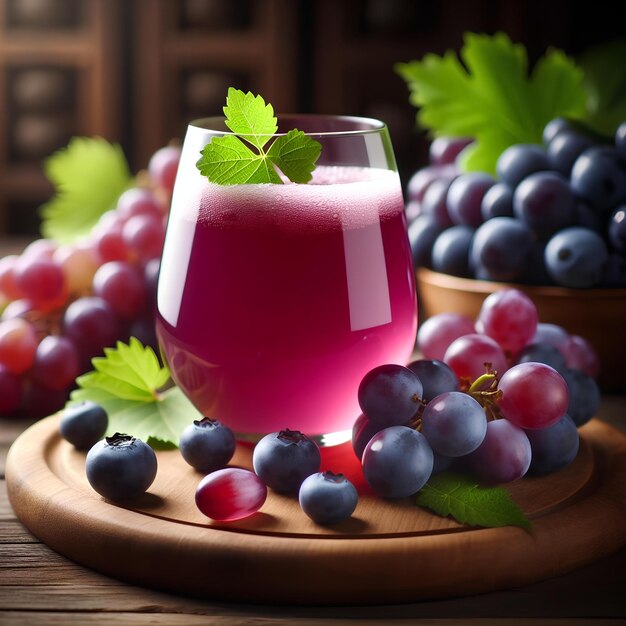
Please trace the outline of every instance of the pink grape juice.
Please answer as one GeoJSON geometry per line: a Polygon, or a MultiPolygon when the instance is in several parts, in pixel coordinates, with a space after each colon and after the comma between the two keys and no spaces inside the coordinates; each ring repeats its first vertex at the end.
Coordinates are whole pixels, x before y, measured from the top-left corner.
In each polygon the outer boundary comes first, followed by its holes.
{"type": "Polygon", "coordinates": [[[157,328],[160,344],[176,382],[202,414],[221,420],[241,436],[263,434],[288,428],[314,435],[349,430],[358,416],[357,388],[367,370],[384,363],[406,363],[413,349],[417,323],[416,294],[398,174],[382,170],[318,167],[310,184],[219,186],[206,182],[201,193],[172,208],[159,281],[157,328]]]}

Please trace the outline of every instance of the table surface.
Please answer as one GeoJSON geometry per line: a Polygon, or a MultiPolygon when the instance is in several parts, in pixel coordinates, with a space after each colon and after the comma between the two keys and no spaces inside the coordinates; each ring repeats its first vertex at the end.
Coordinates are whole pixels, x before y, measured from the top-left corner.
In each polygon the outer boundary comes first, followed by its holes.
{"type": "MultiPolygon", "coordinates": [[[[601,625],[626,624],[626,547],[608,557],[565,575],[521,588],[462,598],[400,605],[356,607],[264,606],[202,601],[131,586],[91,571],[57,554],[30,534],[15,516],[8,501],[4,472],[7,451],[13,441],[30,423],[23,420],[0,418],[0,624],[59,625],[72,624],[167,624],[173,626],[181,624],[286,624],[355,623],[365,618],[370,623],[398,622],[431,625],[494,623],[562,625],[577,624],[601,625]]],[[[626,433],[626,396],[606,396],[597,416],[626,433]]]]}

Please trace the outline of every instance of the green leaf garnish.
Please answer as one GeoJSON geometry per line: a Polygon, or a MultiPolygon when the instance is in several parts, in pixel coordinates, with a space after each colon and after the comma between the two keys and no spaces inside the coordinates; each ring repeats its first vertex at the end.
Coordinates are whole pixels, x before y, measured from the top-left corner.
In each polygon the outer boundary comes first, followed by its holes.
{"type": "Polygon", "coordinates": [[[226,125],[235,134],[216,137],[202,149],[202,157],[197,163],[198,170],[213,183],[225,185],[261,183],[270,183],[279,184],[283,182],[276,169],[277,167],[291,182],[305,183],[311,180],[311,175],[321,151],[321,144],[297,129],[290,130],[287,134],[273,138],[277,130],[277,121],[271,104],[266,104],[260,95],[255,96],[249,92],[245,94],[240,90],[229,88],[224,114],[226,115],[226,125]],[[268,149],[267,144],[273,137],[268,149]]]}
{"type": "Polygon", "coordinates": [[[104,348],[105,356],[92,359],[94,370],[77,378],[78,388],[71,393],[70,403],[88,400],[98,403],[107,411],[109,419],[108,435],[117,432],[126,432],[147,442],[156,447],[169,447],[178,445],[179,438],[183,429],[194,420],[203,418],[178,387],[161,390],[170,380],[170,373],[167,367],[161,367],[152,348],[144,346],[132,336],[128,344],[119,341],[115,348],[104,348]]]}
{"type": "Polygon", "coordinates": [[[531,524],[519,507],[512,501],[507,491],[501,487],[482,488],[471,477],[452,472],[444,472],[432,477],[417,495],[417,505],[430,509],[440,516],[450,516],[460,523],[473,526],[492,527],[500,527],[510,525],[519,526],[527,530],[531,529],[531,524]]]}
{"type": "Polygon", "coordinates": [[[523,46],[514,43],[502,32],[493,36],[466,33],[459,59],[452,50],[441,56],[427,53],[422,60],[396,64],[395,69],[408,82],[411,103],[418,107],[417,120],[419,125],[430,130],[434,136],[469,136],[476,141],[462,153],[461,167],[467,171],[478,170],[494,173],[497,159],[504,149],[516,143],[541,143],[543,129],[550,120],[558,116],[577,118],[584,117],[586,97],[582,71],[559,50],[549,50],[537,64],[529,77],[527,54],[523,46]]]}
{"type": "Polygon", "coordinates": [[[44,166],[45,173],[55,187],[56,195],[41,207],[40,212],[42,221],[41,228],[42,235],[55,240],[60,243],[69,243],[88,234],[104,212],[115,207],[118,198],[130,185],[132,180],[129,168],[121,147],[116,144],[112,144],[101,138],[73,137],[67,146],[46,159],[44,166]]]}

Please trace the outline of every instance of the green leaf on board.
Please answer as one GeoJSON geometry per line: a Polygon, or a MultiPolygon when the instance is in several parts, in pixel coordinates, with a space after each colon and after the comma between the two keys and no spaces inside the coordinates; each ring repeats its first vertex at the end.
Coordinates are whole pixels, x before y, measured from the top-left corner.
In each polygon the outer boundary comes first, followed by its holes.
{"type": "Polygon", "coordinates": [[[466,136],[474,138],[474,143],[462,153],[461,167],[467,171],[479,170],[494,173],[497,158],[504,149],[515,143],[541,143],[543,127],[556,116],[579,118],[584,117],[586,96],[582,71],[559,50],[549,50],[529,76],[526,50],[522,45],[514,44],[503,32],[492,35],[466,33],[459,58],[453,51],[448,51],[442,56],[427,53],[422,60],[396,64],[395,70],[407,82],[410,92],[410,102],[418,108],[417,119],[419,125],[430,130],[434,136],[466,136]]]}
{"type": "Polygon", "coordinates": [[[87,400],[100,404],[107,412],[109,419],[108,434],[124,432],[139,438],[158,448],[177,446],[182,429],[195,419],[203,418],[178,387],[161,390],[170,380],[169,369],[161,367],[152,348],[144,346],[132,336],[128,345],[118,341],[116,348],[105,348],[105,356],[92,359],[94,370],[77,378],[78,388],[71,393],[70,404],[87,400]]]}
{"type": "Polygon", "coordinates": [[[445,472],[433,476],[417,495],[417,505],[431,510],[441,516],[450,516],[460,523],[473,526],[492,527],[500,527],[510,525],[519,526],[527,530],[531,530],[531,524],[519,507],[514,503],[505,489],[501,487],[481,487],[469,476],[452,472],[445,472]]]}
{"type": "Polygon", "coordinates": [[[321,144],[296,129],[275,138],[266,150],[266,145],[277,131],[277,121],[271,104],[266,104],[261,96],[243,92],[233,88],[229,88],[224,112],[226,116],[225,124],[235,134],[215,137],[202,149],[202,156],[197,163],[198,170],[213,183],[225,185],[263,183],[283,184],[276,167],[292,182],[305,183],[311,179],[311,175],[321,151],[321,144]]]}
{"type": "Polygon", "coordinates": [[[104,138],[73,137],[66,147],[56,152],[45,160],[43,169],[55,188],[55,196],[40,208],[42,235],[63,244],[72,242],[88,234],[104,212],[115,207],[118,197],[130,186],[132,179],[127,162],[120,145],[108,143],[104,138]]]}

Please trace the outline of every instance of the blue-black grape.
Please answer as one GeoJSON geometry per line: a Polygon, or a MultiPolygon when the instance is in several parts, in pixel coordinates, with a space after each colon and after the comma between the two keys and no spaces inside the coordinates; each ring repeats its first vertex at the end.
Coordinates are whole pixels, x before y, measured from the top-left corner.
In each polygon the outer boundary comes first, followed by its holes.
{"type": "Polygon", "coordinates": [[[481,213],[484,221],[497,217],[513,217],[513,191],[509,185],[503,182],[499,182],[492,186],[485,194],[481,203],[481,213]]]}
{"type": "Polygon", "coordinates": [[[513,200],[513,207],[515,215],[541,237],[548,237],[558,230],[574,224],[576,218],[575,207],[575,195],[567,180],[555,172],[537,172],[527,177],[519,184],[514,193],[513,200]]]}
{"type": "Polygon", "coordinates": [[[532,343],[525,346],[519,353],[516,359],[516,363],[535,362],[543,363],[552,367],[560,373],[566,368],[565,358],[561,352],[554,346],[544,343],[532,343]]]}
{"type": "Polygon", "coordinates": [[[412,418],[418,410],[423,392],[422,384],[416,374],[404,366],[393,364],[384,364],[369,371],[363,378],[359,386],[357,394],[360,407],[364,414],[373,422],[385,427],[404,424],[412,418]]]}
{"type": "Polygon", "coordinates": [[[304,513],[319,525],[329,525],[336,524],[351,516],[355,509],[358,502],[358,493],[353,484],[342,474],[336,474],[330,471],[314,473],[303,481],[299,491],[299,503],[304,513]]]}
{"type": "Polygon", "coordinates": [[[375,423],[368,419],[367,415],[361,414],[354,423],[352,431],[352,447],[358,459],[361,460],[363,452],[367,444],[374,435],[384,428],[380,425],[375,423]]]}
{"type": "Polygon", "coordinates": [[[104,497],[114,501],[122,501],[134,499],[144,493],[154,481],[157,471],[157,458],[151,447],[141,440],[125,434],[116,433],[111,437],[107,437],[94,445],[87,454],[85,468],[88,481],[94,490],[104,497]]]}
{"type": "Polygon", "coordinates": [[[620,156],[622,160],[626,162],[626,120],[620,124],[616,130],[615,137],[615,144],[617,151],[620,156]]]}
{"type": "Polygon", "coordinates": [[[584,200],[578,199],[575,204],[575,224],[600,233],[604,230],[605,225],[605,221],[600,214],[592,209],[584,200]]]}
{"type": "Polygon", "coordinates": [[[488,189],[492,187],[495,182],[493,178],[488,174],[480,172],[473,172],[461,175],[454,180],[448,189],[447,200],[448,212],[453,223],[458,224],[464,224],[476,228],[483,222],[481,207],[483,198],[488,189]]]}
{"type": "Polygon", "coordinates": [[[436,271],[463,277],[470,277],[469,260],[469,252],[474,234],[474,230],[470,227],[465,225],[455,225],[441,232],[434,242],[431,254],[431,266],[436,271]]]}
{"type": "Polygon", "coordinates": [[[188,425],[180,436],[179,447],[181,454],[186,462],[199,471],[207,473],[223,468],[230,461],[235,451],[236,443],[233,431],[219,421],[206,417],[201,420],[194,420],[192,424],[188,425]]]}
{"type": "Polygon", "coordinates": [[[87,450],[91,447],[103,437],[108,426],[108,417],[107,413],[103,407],[91,401],[85,401],[78,404],[71,405],[66,408],[61,416],[60,427],[60,431],[62,436],[75,447],[80,450],[87,450]]]}
{"type": "Polygon", "coordinates": [[[544,144],[548,144],[561,132],[565,130],[572,130],[572,125],[566,119],[561,117],[557,117],[552,120],[545,125],[543,132],[542,139],[544,144]]]}
{"type": "Polygon", "coordinates": [[[446,200],[448,191],[450,185],[450,181],[444,179],[433,181],[427,189],[421,204],[421,214],[430,215],[441,228],[446,228],[452,225],[452,221],[448,213],[446,200]]]}
{"type": "Polygon", "coordinates": [[[570,227],[557,232],[548,242],[545,249],[545,261],[547,270],[556,283],[565,287],[582,288],[592,287],[600,282],[604,267],[608,259],[608,252],[605,242],[599,234],[582,227],[570,227]]]}
{"type": "Polygon", "coordinates": [[[528,473],[534,475],[546,475],[557,471],[570,464],[576,456],[579,448],[579,436],[576,426],[570,416],[565,414],[555,423],[545,428],[524,431],[530,443],[532,458],[528,473]]]}
{"type": "Polygon", "coordinates": [[[512,187],[516,187],[520,182],[531,174],[549,169],[548,161],[545,150],[540,146],[532,144],[516,144],[505,149],[499,157],[496,166],[498,178],[512,187]]]}
{"type": "Polygon", "coordinates": [[[584,199],[595,209],[601,212],[610,210],[626,199],[626,173],[620,164],[617,149],[606,147],[594,147],[586,150],[580,155],[573,165],[571,173],[571,185],[575,192],[584,199]]]}
{"type": "Polygon", "coordinates": [[[624,253],[626,250],[626,205],[617,207],[611,216],[608,229],[608,234],[610,242],[614,249],[624,253]]]}
{"type": "Polygon", "coordinates": [[[286,429],[279,432],[269,434],[262,438],[256,445],[253,452],[253,466],[255,472],[267,486],[277,492],[292,493],[297,492],[306,477],[320,470],[321,457],[319,449],[315,442],[301,432],[286,429]]]}
{"type": "Polygon", "coordinates": [[[447,364],[440,360],[424,359],[419,359],[408,364],[407,367],[417,375],[421,382],[423,387],[423,401],[427,403],[440,394],[446,392],[459,390],[459,382],[457,376],[447,364]]]}
{"type": "Polygon", "coordinates": [[[421,433],[405,426],[394,426],[382,430],[371,439],[364,451],[362,461],[364,476],[368,483],[377,494],[389,498],[402,498],[413,494],[420,490],[431,476],[433,465],[433,453],[426,439],[421,433]]]}
{"type": "Polygon", "coordinates": [[[443,229],[436,222],[433,216],[429,215],[421,214],[411,222],[408,228],[408,235],[412,254],[413,262],[416,267],[431,267],[431,252],[434,242],[443,229]]]}
{"type": "Polygon", "coordinates": [[[626,287],[626,257],[620,253],[614,253],[609,255],[608,261],[605,265],[601,283],[602,286],[613,288],[622,288],[626,287]]]}
{"type": "Polygon", "coordinates": [[[549,144],[547,148],[547,156],[550,167],[564,175],[569,176],[573,165],[576,160],[584,150],[593,146],[593,140],[588,136],[578,132],[572,131],[563,131],[556,136],[549,144]]]}
{"type": "Polygon", "coordinates": [[[487,221],[476,230],[472,243],[471,252],[471,262],[476,271],[483,267],[486,272],[488,278],[494,280],[512,280],[520,276],[523,271],[532,246],[533,238],[530,229],[523,223],[512,218],[504,217],[497,217],[487,221]]]}
{"type": "Polygon", "coordinates": [[[433,451],[448,457],[461,457],[473,452],[482,442],[486,434],[487,422],[484,410],[478,402],[468,394],[456,391],[442,393],[429,402],[422,413],[422,433],[428,441],[433,451]]]}
{"type": "Polygon", "coordinates": [[[592,377],[577,369],[566,368],[560,372],[567,384],[569,395],[569,404],[567,412],[578,428],[588,422],[596,413],[599,408],[601,400],[601,394],[598,385],[592,377]]]}

